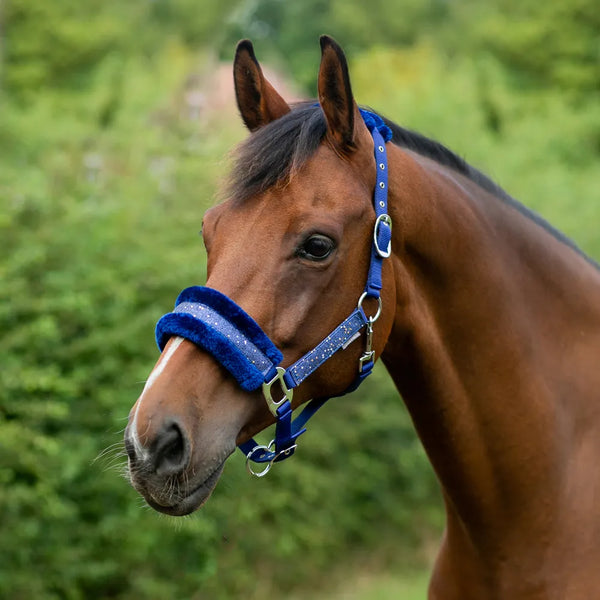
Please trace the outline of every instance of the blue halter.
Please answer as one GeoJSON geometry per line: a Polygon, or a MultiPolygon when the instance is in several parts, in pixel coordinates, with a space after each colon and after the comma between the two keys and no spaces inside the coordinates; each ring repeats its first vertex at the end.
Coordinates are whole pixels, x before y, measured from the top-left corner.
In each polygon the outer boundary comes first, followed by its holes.
{"type": "Polygon", "coordinates": [[[391,253],[391,219],[387,213],[387,159],[385,143],[391,139],[392,132],[378,115],[361,109],[361,115],[373,138],[377,175],[373,198],[376,216],[370,262],[366,285],[355,310],[311,351],[287,368],[279,366],[283,358],[282,354],[260,327],[241,307],[217,290],[196,286],[183,290],[177,299],[174,311],[163,316],[156,325],[156,340],[161,352],[171,336],[181,336],[191,341],[212,355],[236,380],[242,389],[253,392],[261,387],[268,407],[276,419],[275,439],[267,446],[259,445],[252,439],[240,445],[240,450],[246,455],[249,472],[257,476],[264,476],[273,464],[293,455],[297,446],[296,439],[306,431],[305,424],[330,397],[310,400],[300,414],[293,421],[291,403],[294,389],[311,374],[338,351],[345,348],[359,336],[362,329],[366,327],[366,349],[359,361],[359,371],[353,383],[341,395],[351,392],[372,372],[376,356],[372,348],[373,325],[381,313],[382,263],[391,253]],[[367,317],[362,307],[365,298],[378,299],[378,310],[374,316],[367,317]],[[251,462],[265,464],[263,471],[253,471],[251,462]],[[272,386],[277,383],[280,389],[277,399],[273,398],[272,386]]]}

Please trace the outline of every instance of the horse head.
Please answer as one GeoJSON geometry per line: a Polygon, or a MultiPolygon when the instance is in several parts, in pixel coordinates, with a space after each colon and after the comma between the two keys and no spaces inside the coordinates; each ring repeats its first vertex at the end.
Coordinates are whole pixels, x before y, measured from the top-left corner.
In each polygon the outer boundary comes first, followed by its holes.
{"type": "MultiPolygon", "coordinates": [[[[343,52],[331,38],[321,38],[322,57],[318,77],[319,101],[290,107],[265,78],[249,41],[239,42],[234,62],[235,91],[240,114],[251,135],[238,149],[225,200],[204,214],[202,231],[207,254],[207,280],[201,303],[192,290],[183,300],[211,315],[192,336],[174,326],[162,332],[164,349],[131,413],[125,436],[132,483],[154,509],[173,515],[187,514],[206,502],[218,480],[227,457],[240,445],[278,419],[277,410],[270,410],[260,390],[246,384],[228,360],[237,350],[222,346],[216,360],[207,343],[214,325],[209,318],[225,319],[225,328],[231,325],[228,314],[235,313],[253,331],[258,330],[279,352],[281,373],[307,355],[353,313],[365,321],[295,388],[290,410],[312,399],[340,395],[355,383],[362,357],[380,356],[392,326],[395,302],[391,266],[383,263],[383,291],[362,297],[371,267],[376,211],[372,203],[378,168],[372,135],[352,95],[347,64],[343,52]],[[366,332],[374,314],[380,313],[374,332],[366,332]],[[371,354],[365,355],[366,336],[371,354]]],[[[242,343],[254,343],[247,331],[242,343]]],[[[220,329],[216,340],[230,334],[220,329]]],[[[282,378],[273,394],[281,394],[282,378]]]]}

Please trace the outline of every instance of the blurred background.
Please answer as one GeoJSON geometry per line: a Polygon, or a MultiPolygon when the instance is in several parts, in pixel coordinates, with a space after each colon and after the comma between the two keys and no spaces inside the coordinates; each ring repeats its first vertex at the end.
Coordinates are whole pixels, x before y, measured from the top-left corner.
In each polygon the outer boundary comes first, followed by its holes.
{"type": "Polygon", "coordinates": [[[444,524],[439,489],[400,399],[381,369],[356,394],[330,403],[313,422],[295,459],[278,467],[263,481],[247,477],[242,456],[231,457],[215,494],[201,511],[181,521],[162,517],[145,507],[123,477],[122,434],[127,415],[158,355],[153,326],[184,287],[205,282],[205,254],[198,234],[204,210],[218,200],[218,185],[229,167],[228,151],[246,135],[236,114],[230,66],[237,39],[250,37],[270,78],[289,100],[315,95],[320,33],[331,33],[347,52],[356,99],[400,123],[445,143],[571,237],[592,256],[600,260],[600,14],[596,0],[304,0],[2,0],[0,10],[0,597],[15,599],[118,599],[347,598],[424,598],[427,577],[444,524]]]}

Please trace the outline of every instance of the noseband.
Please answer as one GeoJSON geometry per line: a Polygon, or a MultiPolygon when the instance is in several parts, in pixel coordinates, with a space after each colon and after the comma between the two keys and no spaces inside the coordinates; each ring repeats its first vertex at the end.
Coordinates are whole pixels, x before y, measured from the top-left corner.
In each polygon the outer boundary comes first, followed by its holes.
{"type": "Polygon", "coordinates": [[[340,395],[344,395],[356,389],[371,372],[375,362],[375,354],[372,349],[373,325],[381,313],[382,263],[391,253],[391,219],[387,212],[387,159],[385,143],[392,138],[392,132],[378,115],[361,109],[361,115],[373,138],[377,175],[373,198],[376,217],[367,282],[354,311],[313,349],[287,368],[279,366],[283,358],[282,354],[260,327],[241,307],[219,291],[206,287],[195,286],[183,290],[177,299],[174,311],[163,316],[156,325],[156,340],[161,352],[172,336],[184,337],[209,353],[234,377],[243,390],[252,391],[262,388],[268,408],[276,419],[275,437],[268,446],[258,444],[252,439],[240,445],[240,450],[246,455],[248,471],[259,478],[267,474],[273,464],[293,455],[297,446],[297,438],[306,431],[305,424],[330,397],[311,399],[300,414],[292,421],[292,401],[294,389],[340,349],[344,349],[359,336],[362,329],[366,328],[365,351],[359,360],[358,373],[352,384],[340,395]],[[362,306],[367,297],[378,300],[376,315],[367,316],[362,306]],[[264,464],[262,471],[253,470],[251,462],[264,464]],[[276,383],[279,391],[273,391],[276,383]]]}

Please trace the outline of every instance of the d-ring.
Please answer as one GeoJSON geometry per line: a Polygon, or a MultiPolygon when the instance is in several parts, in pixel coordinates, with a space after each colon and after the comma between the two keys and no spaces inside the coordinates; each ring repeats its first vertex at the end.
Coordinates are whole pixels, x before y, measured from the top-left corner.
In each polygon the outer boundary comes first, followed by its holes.
{"type": "MultiPolygon", "coordinates": [[[[382,310],[382,301],[381,297],[377,297],[378,303],[378,308],[376,313],[374,317],[368,317],[371,323],[374,323],[378,319],[381,314],[382,310]]],[[[363,292],[359,299],[358,304],[357,303],[358,308],[362,308],[362,304],[367,296],[367,292],[363,292]]],[[[374,296],[369,296],[372,298],[374,296]]]]}

